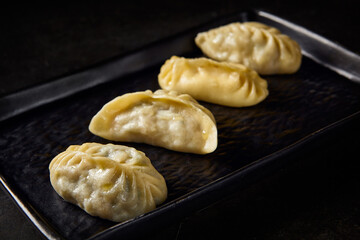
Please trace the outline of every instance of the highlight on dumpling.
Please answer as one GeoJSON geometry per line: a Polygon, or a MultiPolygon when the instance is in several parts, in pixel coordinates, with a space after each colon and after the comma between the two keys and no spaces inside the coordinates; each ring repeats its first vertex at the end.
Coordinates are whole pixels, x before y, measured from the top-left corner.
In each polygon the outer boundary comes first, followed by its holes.
{"type": "Polygon", "coordinates": [[[268,96],[267,81],[263,79],[253,70],[240,64],[225,62],[219,62],[206,58],[196,58],[190,59],[181,57],[173,56],[164,63],[158,76],[158,81],[161,88],[168,90],[174,90],[183,93],[187,93],[196,99],[222,105],[234,107],[245,107],[255,105],[262,101],[268,96]]]}
{"type": "Polygon", "coordinates": [[[49,166],[51,183],[56,192],[65,200],[77,205],[91,215],[117,222],[121,222],[136,217],[152,210],[165,201],[167,197],[167,187],[164,178],[153,166],[144,153],[133,148],[120,145],[92,143],[85,143],[81,145],[73,145],[68,147],[67,150],[57,155],[51,162],[49,166]]]}
{"type": "Polygon", "coordinates": [[[181,94],[171,91],[158,90],[154,92],[149,90],[125,94],[114,99],[103,106],[103,107],[92,119],[89,126],[89,130],[94,134],[106,139],[116,141],[147,143],[151,145],[163,147],[172,150],[200,154],[204,154],[212,152],[217,148],[217,129],[215,120],[211,112],[200,104],[188,94],[181,94]]]}
{"type": "Polygon", "coordinates": [[[261,74],[290,74],[295,72],[300,68],[302,58],[300,45],[288,36],[283,34],[277,29],[258,22],[248,22],[242,23],[236,22],[203,32],[198,34],[195,39],[195,43],[202,51],[206,55],[211,58],[221,61],[227,61],[244,64],[246,66],[251,68],[261,74]]]}

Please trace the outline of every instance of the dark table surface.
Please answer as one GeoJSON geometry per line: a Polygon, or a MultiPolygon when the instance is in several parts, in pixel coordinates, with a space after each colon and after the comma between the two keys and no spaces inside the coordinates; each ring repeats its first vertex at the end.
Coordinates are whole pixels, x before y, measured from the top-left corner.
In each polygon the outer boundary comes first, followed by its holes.
{"type": "MultiPolygon", "coordinates": [[[[269,1],[227,1],[221,0],[164,2],[134,0],[124,3],[119,2],[57,4],[37,5],[31,4],[5,5],[0,8],[0,55],[0,97],[19,90],[64,76],[156,41],[221,16],[250,9],[264,10],[303,26],[333,41],[358,54],[360,53],[360,18],[356,1],[299,1],[295,3],[283,0],[269,1]]],[[[238,239],[360,239],[360,166],[358,153],[360,128],[358,121],[352,121],[314,144],[311,149],[296,156],[290,156],[291,163],[272,175],[239,192],[226,196],[222,200],[175,223],[146,237],[150,239],[177,239],[216,238],[235,235],[238,239]]],[[[0,190],[0,239],[45,239],[22,213],[5,192],[0,190]]]]}

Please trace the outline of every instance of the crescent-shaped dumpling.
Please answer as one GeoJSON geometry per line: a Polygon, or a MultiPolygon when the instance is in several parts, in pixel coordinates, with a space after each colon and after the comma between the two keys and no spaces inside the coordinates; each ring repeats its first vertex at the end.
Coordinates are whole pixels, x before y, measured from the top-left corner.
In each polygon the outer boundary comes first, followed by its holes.
{"type": "Polygon", "coordinates": [[[211,112],[201,105],[188,94],[179,94],[173,91],[158,90],[155,92],[148,90],[139,92],[129,93],[116,98],[104,105],[102,109],[94,116],[89,125],[89,130],[94,134],[109,140],[131,142],[140,142],[162,147],[172,150],[191,153],[204,154],[212,152],[217,148],[217,129],[214,117],[211,112]]]}
{"type": "Polygon", "coordinates": [[[268,95],[267,82],[263,79],[253,70],[240,64],[225,62],[219,62],[211,60],[207,58],[197,58],[189,59],[181,57],[173,56],[164,63],[158,76],[158,81],[161,88],[168,90],[173,90],[191,95],[195,99],[232,107],[243,107],[255,105],[265,99],[268,95]]]}
{"type": "Polygon", "coordinates": [[[277,29],[258,22],[248,22],[242,23],[236,22],[227,25],[212,29],[206,32],[199,33],[195,38],[195,42],[205,55],[211,58],[221,61],[228,61],[242,64],[255,70],[260,74],[288,74],[296,72],[300,68],[302,58],[301,51],[299,44],[288,36],[283,34],[277,29]]]}
{"type": "Polygon", "coordinates": [[[67,150],[57,155],[51,162],[49,166],[51,183],[56,192],[65,200],[77,205],[91,215],[118,222],[124,221],[135,217],[150,211],[156,208],[156,206],[164,202],[167,196],[167,189],[165,181],[163,177],[152,165],[150,161],[143,152],[138,151],[133,148],[120,145],[91,143],[85,143],[81,145],[73,145],[67,148],[67,150]]]}

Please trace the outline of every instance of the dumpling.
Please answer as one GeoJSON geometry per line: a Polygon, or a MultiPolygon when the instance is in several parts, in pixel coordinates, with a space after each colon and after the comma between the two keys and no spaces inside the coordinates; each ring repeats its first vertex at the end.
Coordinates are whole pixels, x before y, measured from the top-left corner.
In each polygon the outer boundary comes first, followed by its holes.
{"type": "Polygon", "coordinates": [[[267,82],[263,79],[254,71],[240,64],[224,62],[218,62],[205,58],[200,58],[188,59],[181,57],[173,56],[165,62],[160,71],[158,78],[159,85],[164,89],[169,90],[173,90],[191,95],[195,99],[232,107],[242,107],[255,105],[265,99],[268,95],[267,82]]]}
{"type": "Polygon", "coordinates": [[[179,94],[173,91],[158,90],[155,92],[148,90],[139,92],[129,93],[116,98],[104,105],[102,109],[94,116],[90,123],[89,130],[94,134],[109,140],[131,142],[140,142],[162,147],[172,150],[191,153],[204,154],[212,152],[217,148],[217,127],[212,113],[187,94],[179,94]]]}
{"type": "Polygon", "coordinates": [[[221,61],[227,61],[244,64],[246,66],[251,68],[261,74],[288,74],[296,72],[299,68],[301,64],[301,50],[299,44],[288,36],[283,34],[277,29],[258,22],[250,22],[240,23],[236,22],[200,33],[195,37],[195,42],[205,55],[211,58],[221,61]]]}
{"type": "Polygon", "coordinates": [[[91,215],[117,222],[125,221],[155,209],[157,205],[163,203],[167,197],[167,187],[163,176],[154,168],[149,160],[144,153],[133,148],[120,145],[92,143],[85,143],[81,145],[73,145],[68,147],[67,150],[56,156],[51,162],[49,166],[51,183],[56,192],[65,200],[77,205],[91,215]]]}

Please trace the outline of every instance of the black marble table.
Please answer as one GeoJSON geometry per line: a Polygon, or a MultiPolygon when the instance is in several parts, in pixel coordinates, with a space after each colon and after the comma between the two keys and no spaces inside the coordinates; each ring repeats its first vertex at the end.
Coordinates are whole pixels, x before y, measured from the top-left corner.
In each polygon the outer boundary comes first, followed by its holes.
{"type": "MultiPolygon", "coordinates": [[[[299,1],[295,3],[283,0],[271,1],[222,1],[218,0],[198,1],[135,1],[125,3],[112,1],[100,3],[54,3],[42,5],[26,4],[2,5],[0,9],[0,96],[64,76],[156,41],[221,16],[250,9],[264,10],[303,26],[335,42],[360,55],[360,19],[356,1],[299,1]]],[[[284,167],[266,179],[262,179],[241,192],[234,193],[200,211],[196,212],[164,229],[146,237],[150,239],[225,239],[235,234],[237,239],[360,239],[360,159],[358,154],[360,147],[360,127],[357,121],[353,121],[338,129],[325,139],[315,143],[311,150],[291,157],[292,164],[284,167]]],[[[0,239],[45,239],[40,233],[15,205],[5,191],[0,190],[0,239]]]]}

